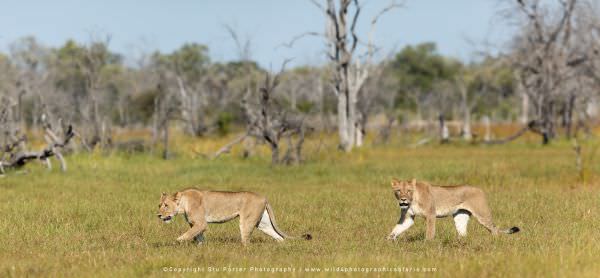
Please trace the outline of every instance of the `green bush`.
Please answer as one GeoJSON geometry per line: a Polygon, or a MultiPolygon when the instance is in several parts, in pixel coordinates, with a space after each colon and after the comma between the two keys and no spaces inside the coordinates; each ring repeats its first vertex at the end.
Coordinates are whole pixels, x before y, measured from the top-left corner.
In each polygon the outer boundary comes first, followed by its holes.
{"type": "Polygon", "coordinates": [[[232,123],[233,123],[234,117],[231,113],[227,112],[220,112],[217,117],[217,130],[219,134],[219,135],[223,136],[229,133],[230,132],[232,123]]]}

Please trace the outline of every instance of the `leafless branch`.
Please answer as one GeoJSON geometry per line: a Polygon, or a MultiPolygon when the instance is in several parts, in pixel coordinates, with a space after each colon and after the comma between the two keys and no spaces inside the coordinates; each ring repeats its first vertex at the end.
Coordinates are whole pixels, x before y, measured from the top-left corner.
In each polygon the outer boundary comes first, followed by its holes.
{"type": "Polygon", "coordinates": [[[307,32],[296,36],[291,40],[287,43],[283,43],[279,46],[283,46],[287,48],[292,48],[297,41],[301,39],[306,37],[311,36],[326,38],[326,37],[324,34],[316,32],[307,32]]]}
{"type": "Polygon", "coordinates": [[[250,52],[251,42],[250,38],[245,40],[247,41],[243,42],[242,41],[238,34],[233,27],[227,24],[223,24],[224,27],[230,36],[234,41],[236,45],[236,47],[238,51],[239,59],[243,61],[246,61],[250,59],[250,52]]]}

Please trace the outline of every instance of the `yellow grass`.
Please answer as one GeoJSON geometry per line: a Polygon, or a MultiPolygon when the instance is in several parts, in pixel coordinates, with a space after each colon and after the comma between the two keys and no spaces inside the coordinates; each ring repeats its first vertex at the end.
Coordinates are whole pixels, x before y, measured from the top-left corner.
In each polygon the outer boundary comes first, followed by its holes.
{"type": "MultiPolygon", "coordinates": [[[[581,184],[575,171],[574,154],[568,142],[556,142],[546,148],[525,140],[502,146],[440,145],[432,144],[413,149],[406,146],[417,138],[394,139],[388,146],[370,144],[347,155],[337,152],[334,135],[312,135],[306,146],[306,162],[298,167],[270,166],[268,150],[261,146],[249,159],[242,159],[240,145],[232,153],[215,160],[206,159],[197,154],[211,154],[234,136],[223,138],[212,137],[197,139],[176,135],[173,142],[174,159],[162,161],[158,155],[108,153],[80,154],[68,156],[69,172],[49,171],[36,164],[29,165],[24,172],[12,172],[0,180],[0,208],[3,218],[0,222],[0,276],[162,276],[186,271],[190,275],[222,276],[223,271],[238,269],[241,275],[262,276],[268,268],[294,269],[293,276],[313,275],[326,276],[342,274],[331,269],[356,273],[381,271],[383,267],[404,271],[428,270],[427,276],[484,277],[566,277],[596,277],[600,273],[598,232],[600,228],[600,191],[597,176],[600,170],[596,164],[587,165],[588,183],[581,184]],[[172,192],[191,185],[212,189],[257,191],[267,196],[275,211],[279,227],[289,234],[312,233],[315,240],[278,243],[256,231],[248,248],[241,248],[237,220],[225,224],[208,226],[205,246],[175,243],[175,239],[188,228],[181,217],[169,225],[161,224],[155,215],[161,191],[172,192]],[[397,221],[399,211],[389,186],[391,177],[424,179],[439,184],[470,183],[486,190],[497,224],[504,227],[520,226],[522,233],[493,237],[475,221],[470,221],[468,238],[458,239],[451,219],[439,219],[436,238],[428,243],[424,241],[424,224],[421,219],[395,243],[384,240],[397,221]]],[[[391,276],[399,272],[377,272],[378,275],[391,276]]]]}

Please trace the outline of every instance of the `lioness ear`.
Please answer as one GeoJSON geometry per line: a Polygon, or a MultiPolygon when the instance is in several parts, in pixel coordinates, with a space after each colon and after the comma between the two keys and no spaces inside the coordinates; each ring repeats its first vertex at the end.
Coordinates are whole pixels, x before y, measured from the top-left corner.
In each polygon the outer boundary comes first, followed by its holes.
{"type": "Polygon", "coordinates": [[[416,185],[416,178],[413,178],[411,182],[411,184],[414,188],[416,185]]]}
{"type": "Polygon", "coordinates": [[[174,194],[173,197],[174,202],[178,203],[179,199],[180,201],[181,196],[181,192],[178,192],[174,194]]]}
{"type": "Polygon", "coordinates": [[[162,201],[169,195],[165,192],[162,192],[161,197],[161,201],[162,201]]]}
{"type": "Polygon", "coordinates": [[[402,183],[398,180],[394,178],[394,179],[391,180],[391,184],[392,188],[398,188],[401,184],[402,183]]]}

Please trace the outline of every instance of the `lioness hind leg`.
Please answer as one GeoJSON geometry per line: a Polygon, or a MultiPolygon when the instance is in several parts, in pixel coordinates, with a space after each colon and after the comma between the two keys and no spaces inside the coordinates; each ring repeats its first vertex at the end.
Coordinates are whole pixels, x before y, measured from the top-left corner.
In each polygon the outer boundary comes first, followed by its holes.
{"type": "Polygon", "coordinates": [[[254,228],[254,226],[248,222],[247,218],[245,221],[243,218],[240,218],[240,225],[241,241],[244,246],[245,246],[248,244],[250,236],[254,228]]]}
{"type": "Polygon", "coordinates": [[[263,213],[260,221],[258,225],[258,229],[278,241],[283,241],[284,239],[276,230],[272,222],[269,214],[266,208],[263,213]]]}
{"type": "Polygon", "coordinates": [[[494,235],[498,234],[499,230],[494,224],[492,220],[492,217],[491,212],[487,204],[481,204],[477,210],[470,210],[477,221],[487,229],[494,235]]]}
{"type": "Polygon", "coordinates": [[[497,235],[499,231],[499,230],[493,223],[491,217],[483,216],[475,214],[474,215],[475,217],[478,221],[481,224],[489,231],[494,235],[497,235]]]}
{"type": "Polygon", "coordinates": [[[261,211],[251,210],[253,209],[249,209],[244,211],[239,215],[240,219],[240,223],[239,221],[240,226],[241,240],[243,245],[247,245],[251,234],[259,222],[261,215],[261,211]]]}
{"type": "Polygon", "coordinates": [[[459,236],[466,236],[467,234],[467,230],[468,222],[470,218],[471,213],[465,210],[461,210],[454,214],[454,218],[455,226],[459,236]]]}
{"type": "Polygon", "coordinates": [[[477,221],[487,229],[494,235],[498,234],[499,230],[493,223],[491,210],[488,205],[484,194],[482,190],[477,190],[472,196],[464,205],[466,210],[470,211],[477,221]]]}

